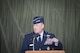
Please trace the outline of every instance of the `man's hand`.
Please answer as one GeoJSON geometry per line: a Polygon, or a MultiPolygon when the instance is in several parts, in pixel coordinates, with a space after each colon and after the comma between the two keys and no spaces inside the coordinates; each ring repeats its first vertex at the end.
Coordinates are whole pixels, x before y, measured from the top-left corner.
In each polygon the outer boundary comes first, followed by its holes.
{"type": "Polygon", "coordinates": [[[47,45],[54,43],[52,42],[57,43],[58,43],[59,40],[56,38],[51,38],[53,39],[49,38],[45,41],[44,45],[45,44],[46,45],[49,44],[47,45]]]}
{"type": "Polygon", "coordinates": [[[56,42],[60,41],[56,38],[53,38],[52,41],[56,43],[56,42]]]}

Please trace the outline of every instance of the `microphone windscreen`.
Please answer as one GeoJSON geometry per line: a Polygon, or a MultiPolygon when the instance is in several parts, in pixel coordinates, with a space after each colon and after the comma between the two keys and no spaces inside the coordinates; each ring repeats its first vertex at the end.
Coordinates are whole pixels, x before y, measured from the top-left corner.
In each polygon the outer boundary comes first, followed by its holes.
{"type": "Polygon", "coordinates": [[[34,38],[38,37],[39,35],[39,33],[35,33],[33,37],[34,38]]]}

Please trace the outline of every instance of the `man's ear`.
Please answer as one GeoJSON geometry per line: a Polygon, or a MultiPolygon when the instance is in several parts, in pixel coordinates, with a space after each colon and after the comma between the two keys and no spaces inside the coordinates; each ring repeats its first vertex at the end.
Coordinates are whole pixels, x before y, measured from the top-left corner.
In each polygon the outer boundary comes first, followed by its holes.
{"type": "Polygon", "coordinates": [[[42,24],[42,28],[44,29],[44,24],[42,24]]]}

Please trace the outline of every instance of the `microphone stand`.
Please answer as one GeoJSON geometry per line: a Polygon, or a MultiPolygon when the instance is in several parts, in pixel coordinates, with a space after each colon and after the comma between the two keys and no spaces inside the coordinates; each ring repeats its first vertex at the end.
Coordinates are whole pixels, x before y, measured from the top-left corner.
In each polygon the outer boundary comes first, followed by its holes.
{"type": "Polygon", "coordinates": [[[33,39],[33,52],[35,49],[34,48],[34,44],[35,36],[33,39]]]}
{"type": "Polygon", "coordinates": [[[35,49],[34,50],[34,45],[35,41],[34,43],[36,37],[40,36],[39,35],[37,32],[33,37],[33,52],[35,49]]]}

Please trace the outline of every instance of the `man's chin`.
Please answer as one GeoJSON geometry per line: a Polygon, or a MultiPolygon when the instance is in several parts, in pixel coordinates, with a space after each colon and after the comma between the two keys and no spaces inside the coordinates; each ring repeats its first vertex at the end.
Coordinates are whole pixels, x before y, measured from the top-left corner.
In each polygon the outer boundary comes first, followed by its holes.
{"type": "Polygon", "coordinates": [[[35,31],[34,31],[34,33],[39,33],[35,31]]]}

